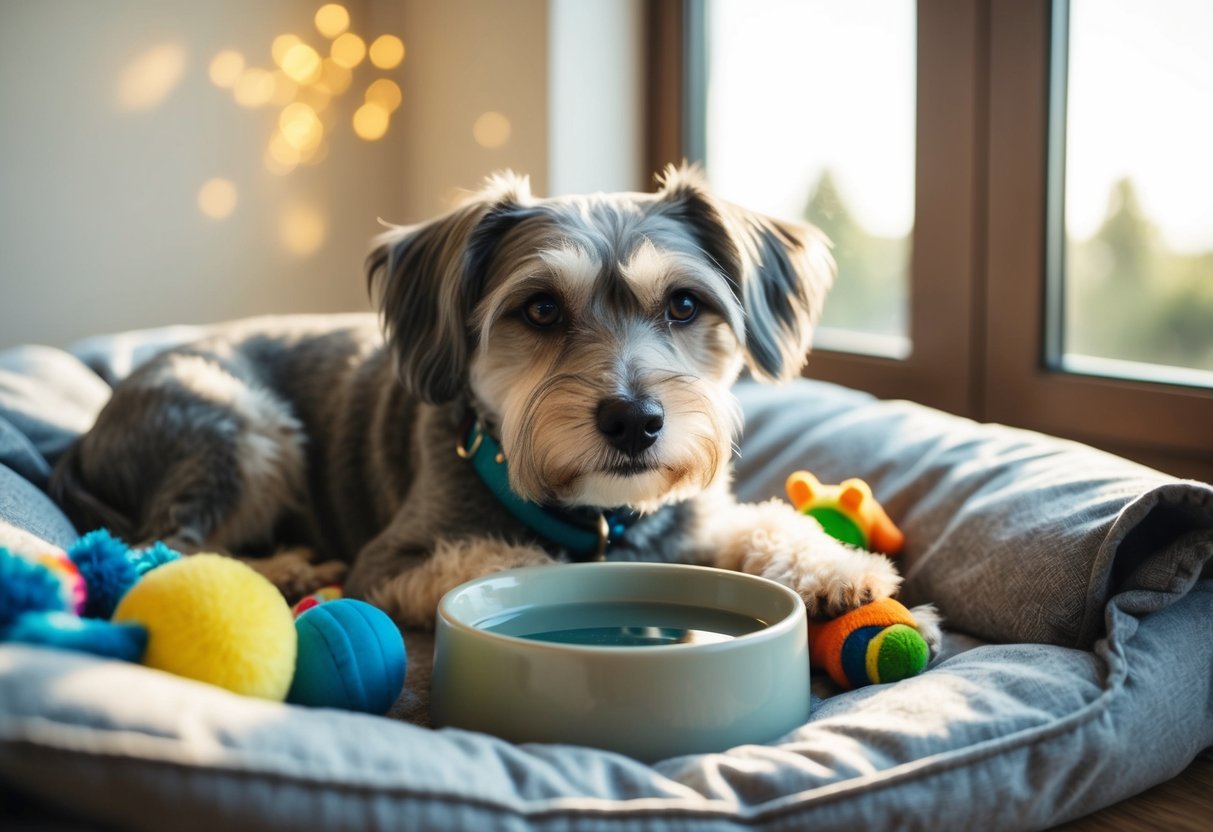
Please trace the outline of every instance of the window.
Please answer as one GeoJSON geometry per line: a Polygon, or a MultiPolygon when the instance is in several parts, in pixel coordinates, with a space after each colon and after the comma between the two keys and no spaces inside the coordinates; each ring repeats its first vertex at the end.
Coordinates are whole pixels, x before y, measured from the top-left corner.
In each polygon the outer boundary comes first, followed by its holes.
{"type": "Polygon", "coordinates": [[[915,14],[913,0],[759,0],[712,0],[704,6],[707,68],[703,159],[717,193],[738,204],[784,218],[808,220],[830,235],[840,275],[817,333],[817,346],[901,358],[909,353],[906,293],[914,216],[915,14]]]}
{"type": "Polygon", "coordinates": [[[1075,0],[1055,6],[1053,37],[1051,181],[1056,185],[1050,201],[1050,280],[1058,310],[1051,320],[1054,365],[1076,372],[1213,387],[1213,161],[1213,4],[1188,0],[1158,0],[1147,5],[1137,0],[1075,0]]]}
{"type": "MultiPolygon", "coordinates": [[[[806,373],[891,397],[908,398],[974,418],[1022,426],[1083,440],[1179,475],[1213,479],[1213,281],[1213,182],[1213,156],[1203,149],[1213,144],[1213,56],[1206,47],[1213,33],[1208,4],[1174,0],[1146,5],[1138,0],[969,0],[908,6],[908,0],[744,0],[690,0],[653,4],[650,25],[651,70],[657,79],[649,106],[651,167],[685,156],[703,161],[728,198],[778,214],[798,211],[796,199],[761,193],[745,176],[767,177],[776,162],[786,181],[821,190],[822,169],[835,164],[830,137],[819,146],[788,149],[752,130],[744,141],[727,133],[746,130],[746,119],[729,116],[728,107],[759,107],[763,96],[776,95],[782,110],[803,101],[828,102],[815,124],[822,132],[855,130],[838,98],[863,95],[867,76],[889,77],[883,94],[914,102],[913,141],[889,127],[876,151],[892,157],[913,150],[911,231],[902,267],[861,268],[864,255],[838,258],[861,291],[840,306],[865,307],[873,272],[903,289],[900,313],[887,314],[887,296],[874,301],[874,319],[846,308],[828,321],[878,346],[857,351],[825,332],[806,373]],[[894,60],[883,54],[859,71],[822,71],[806,48],[827,30],[854,56],[880,43],[887,54],[901,50],[901,71],[880,73],[876,65],[894,60]],[[810,31],[800,49],[786,47],[789,32],[810,31]],[[1128,274],[1139,284],[1127,293],[1110,285],[1128,274]],[[909,45],[893,46],[898,19],[909,45]],[[887,349],[889,337],[903,339],[905,350],[887,349]],[[1174,181],[1174,170],[1185,170],[1186,189],[1174,181]],[[750,66],[730,51],[750,49],[750,66]],[[1116,72],[1135,84],[1113,84],[1116,72]],[[727,70],[731,84],[713,80],[727,70]]],[[[833,172],[829,184],[867,236],[896,236],[856,206],[868,199],[852,179],[833,172]]],[[[803,200],[811,211],[830,201],[820,196],[803,200]]],[[[795,130],[794,116],[766,120],[795,130]]]]}

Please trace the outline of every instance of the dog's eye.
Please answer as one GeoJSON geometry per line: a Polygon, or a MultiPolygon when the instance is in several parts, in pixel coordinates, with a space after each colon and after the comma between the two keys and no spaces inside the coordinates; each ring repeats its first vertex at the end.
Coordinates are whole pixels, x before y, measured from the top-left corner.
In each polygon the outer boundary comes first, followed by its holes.
{"type": "Polygon", "coordinates": [[[686,323],[694,319],[699,309],[699,303],[696,297],[687,291],[680,291],[672,295],[667,305],[666,312],[667,320],[678,323],[686,323]]]}
{"type": "Polygon", "coordinates": [[[560,306],[554,298],[545,294],[538,294],[528,299],[523,311],[526,321],[531,325],[538,328],[548,328],[559,322],[562,317],[560,306]]]}

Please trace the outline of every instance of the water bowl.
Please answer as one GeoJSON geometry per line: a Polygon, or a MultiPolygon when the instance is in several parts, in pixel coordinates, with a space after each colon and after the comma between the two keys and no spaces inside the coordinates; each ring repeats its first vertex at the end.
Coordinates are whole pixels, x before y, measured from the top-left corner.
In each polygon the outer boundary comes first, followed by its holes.
{"type": "Polygon", "coordinates": [[[628,562],[556,565],[502,571],[465,583],[444,596],[438,609],[431,709],[433,723],[490,733],[511,741],[576,744],[616,751],[649,762],[685,754],[722,751],[740,744],[769,742],[806,722],[809,712],[809,664],[803,601],[787,587],[765,579],[731,571],[695,566],[628,562]]]}

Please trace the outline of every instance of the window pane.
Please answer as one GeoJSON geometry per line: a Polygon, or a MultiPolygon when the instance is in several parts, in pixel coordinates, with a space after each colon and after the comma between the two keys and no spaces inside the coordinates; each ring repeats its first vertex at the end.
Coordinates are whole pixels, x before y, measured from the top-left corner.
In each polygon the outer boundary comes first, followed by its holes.
{"type": "Polygon", "coordinates": [[[1213,384],[1213,4],[1205,0],[1072,0],[1070,5],[1066,102],[1064,226],[1065,236],[1061,367],[1075,371],[1180,383],[1213,384]]]}
{"type": "Polygon", "coordinates": [[[705,162],[715,189],[730,201],[783,218],[808,219],[832,238],[840,275],[826,306],[816,344],[821,347],[903,356],[908,353],[907,304],[908,272],[914,214],[914,167],[916,23],[914,0],[710,0],[707,6],[707,58],[705,162]]]}

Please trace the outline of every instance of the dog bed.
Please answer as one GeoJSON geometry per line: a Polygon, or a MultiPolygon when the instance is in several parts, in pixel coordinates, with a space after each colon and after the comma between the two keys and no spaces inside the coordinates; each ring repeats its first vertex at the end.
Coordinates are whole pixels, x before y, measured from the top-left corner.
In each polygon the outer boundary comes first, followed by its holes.
{"type": "MultiPolygon", "coordinates": [[[[1092,812],[1172,777],[1213,742],[1213,487],[1175,479],[1075,443],[954,417],[907,402],[885,401],[825,383],[802,381],[780,388],[738,384],[748,423],[735,479],[742,499],[780,497],[787,472],[806,467],[826,481],[865,477],[907,534],[903,601],[935,601],[948,620],[945,653],[919,678],[821,698],[807,723],[772,744],[672,759],[648,766],[615,754],[572,746],[516,745],[470,732],[425,727],[430,636],[409,632],[410,682],[391,719],[263,702],[133,665],[13,645],[0,646],[0,782],[25,813],[45,812],[128,828],[407,829],[672,829],[1041,828],[1092,812]]],[[[69,546],[77,532],[41,491],[57,456],[92,420],[115,382],[157,349],[202,334],[197,328],[175,328],[94,339],[69,352],[29,346],[0,353],[0,540],[38,539],[69,546]]]]}

